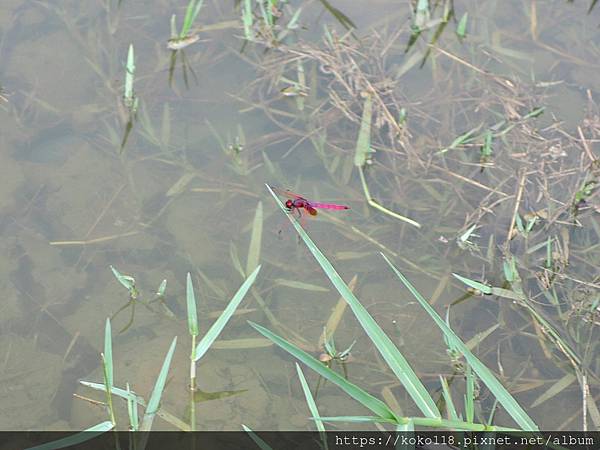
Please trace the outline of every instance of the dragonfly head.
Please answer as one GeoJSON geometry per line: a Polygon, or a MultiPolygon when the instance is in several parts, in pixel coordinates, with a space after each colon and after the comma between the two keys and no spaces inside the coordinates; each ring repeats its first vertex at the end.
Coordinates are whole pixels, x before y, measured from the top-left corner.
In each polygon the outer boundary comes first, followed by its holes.
{"type": "Polygon", "coordinates": [[[285,203],[285,207],[289,210],[291,210],[294,205],[293,201],[288,199],[285,203]]]}

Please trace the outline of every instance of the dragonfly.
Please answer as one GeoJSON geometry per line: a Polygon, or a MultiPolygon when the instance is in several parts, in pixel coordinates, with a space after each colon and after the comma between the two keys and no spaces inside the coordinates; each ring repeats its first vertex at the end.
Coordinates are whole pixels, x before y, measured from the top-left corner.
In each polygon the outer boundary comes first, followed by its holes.
{"type": "Polygon", "coordinates": [[[300,218],[302,215],[301,210],[304,209],[310,216],[317,216],[317,209],[344,210],[350,209],[348,206],[331,203],[324,203],[311,201],[300,195],[294,193],[288,190],[284,190],[270,186],[272,190],[279,195],[287,197],[285,204],[286,209],[291,213],[297,212],[300,218]]]}

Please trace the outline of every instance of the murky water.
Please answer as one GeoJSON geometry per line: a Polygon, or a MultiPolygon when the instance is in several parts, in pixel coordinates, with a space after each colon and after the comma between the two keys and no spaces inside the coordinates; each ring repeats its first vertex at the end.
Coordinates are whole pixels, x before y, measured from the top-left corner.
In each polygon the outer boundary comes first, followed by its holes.
{"type": "MultiPolygon", "coordinates": [[[[186,419],[190,342],[185,319],[185,276],[192,273],[203,335],[244,280],[254,216],[259,204],[264,212],[260,277],[219,339],[226,341],[258,338],[247,319],[272,329],[275,322],[297,343],[318,356],[320,335],[339,296],[270,197],[263,183],[289,187],[311,198],[350,205],[350,211],[332,211],[307,220],[307,231],[347,281],[357,276],[355,294],[402,350],[436,400],[440,397],[439,374],[463,384],[448,358],[441,333],[387,267],[377,252],[386,253],[443,315],[449,305],[451,326],[466,341],[500,323],[500,327],[474,349],[543,429],[582,428],[581,388],[576,379],[546,399],[540,395],[573,375],[574,365],[588,374],[591,402],[598,396],[597,317],[599,243],[597,171],[592,162],[599,153],[599,7],[588,12],[585,2],[454,1],[454,14],[442,31],[438,27],[451,2],[431,2],[426,29],[411,44],[412,2],[332,2],[336,12],[321,2],[294,2],[282,11],[287,19],[303,4],[298,27],[276,49],[245,42],[238,2],[207,2],[199,15],[200,41],[174,54],[166,48],[171,14],[182,20],[186,5],[163,1],[48,2],[3,1],[0,11],[0,179],[0,285],[4,294],[0,307],[0,429],[82,429],[107,418],[104,410],[72,395],[103,399],[77,385],[79,379],[101,382],[100,360],[105,322],[128,301],[128,294],[110,272],[109,265],[135,278],[143,299],[151,300],[163,278],[168,280],[165,300],[176,319],[138,305],[129,328],[129,308],[113,318],[115,386],[130,386],[147,399],[172,337],[180,336],[162,407],[179,418],[186,419]],[[499,295],[470,296],[452,273],[507,289],[503,262],[515,256],[525,295],[581,360],[573,362],[527,309],[499,295]],[[371,196],[386,209],[421,223],[420,229],[368,205],[354,160],[364,101],[373,94],[372,163],[363,168],[371,196]],[[135,93],[140,104],[130,130],[122,98],[128,45],[135,48],[135,93]],[[282,95],[297,80],[299,64],[307,81],[303,96],[282,95]],[[461,39],[455,32],[463,13],[468,13],[467,35],[461,39]],[[340,13],[357,27],[346,33],[340,13]],[[472,130],[471,139],[456,140],[472,130]]],[[[291,355],[257,341],[218,342],[198,364],[201,401],[197,404],[199,429],[239,430],[242,423],[254,429],[312,429],[291,355]]],[[[408,415],[420,414],[348,310],[334,335],[339,351],[357,340],[347,367],[349,379],[408,415]]],[[[363,408],[330,384],[320,384],[317,402],[322,416],[365,414],[363,408]]],[[[487,418],[494,399],[483,389],[478,407],[487,418]]],[[[499,409],[495,422],[512,427],[511,419],[499,409]]],[[[319,378],[305,369],[310,385],[315,389],[319,378]]],[[[155,429],[173,429],[171,424],[157,419],[155,429]]]]}

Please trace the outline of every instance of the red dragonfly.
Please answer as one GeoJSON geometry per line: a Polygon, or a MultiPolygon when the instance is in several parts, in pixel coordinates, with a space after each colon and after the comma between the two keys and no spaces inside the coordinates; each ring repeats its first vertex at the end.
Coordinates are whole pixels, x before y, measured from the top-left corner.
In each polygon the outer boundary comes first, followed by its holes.
{"type": "Polygon", "coordinates": [[[288,190],[284,190],[274,187],[270,187],[274,192],[289,199],[285,202],[285,206],[290,213],[297,211],[300,217],[302,216],[301,211],[303,207],[310,215],[315,216],[317,215],[317,208],[323,209],[342,210],[350,209],[348,206],[330,203],[323,203],[310,201],[303,197],[288,190]]]}

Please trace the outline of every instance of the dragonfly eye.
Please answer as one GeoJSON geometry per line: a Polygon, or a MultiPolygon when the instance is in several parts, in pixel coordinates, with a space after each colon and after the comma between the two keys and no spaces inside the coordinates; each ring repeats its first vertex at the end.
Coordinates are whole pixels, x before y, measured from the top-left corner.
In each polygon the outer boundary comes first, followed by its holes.
{"type": "Polygon", "coordinates": [[[285,206],[287,209],[291,209],[293,205],[293,204],[292,200],[288,200],[285,202],[285,206]]]}

